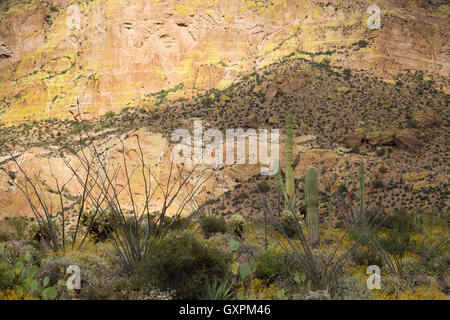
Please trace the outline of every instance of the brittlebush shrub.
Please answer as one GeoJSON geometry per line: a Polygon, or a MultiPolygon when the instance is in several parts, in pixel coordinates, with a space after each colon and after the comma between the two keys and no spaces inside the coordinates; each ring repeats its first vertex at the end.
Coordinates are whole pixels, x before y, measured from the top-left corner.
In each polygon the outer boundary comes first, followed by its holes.
{"type": "Polygon", "coordinates": [[[120,265],[113,260],[110,247],[106,244],[101,243],[94,246],[90,244],[84,249],[73,250],[69,249],[60,252],[56,255],[50,254],[42,260],[39,278],[49,277],[51,285],[56,286],[60,297],[66,299],[78,298],[92,300],[98,300],[109,299],[116,293],[127,287],[126,278],[120,269],[120,265]],[[81,289],[73,292],[67,288],[67,280],[70,275],[66,272],[71,265],[79,266],[81,275],[81,289]],[[97,252],[93,249],[99,248],[97,252]]]}
{"type": "Polygon", "coordinates": [[[229,269],[229,264],[231,260],[230,255],[206,242],[196,238],[192,232],[186,231],[181,233],[174,233],[163,239],[153,240],[151,252],[148,258],[137,266],[136,271],[136,286],[143,288],[149,287],[155,287],[165,291],[174,292],[175,297],[181,299],[200,299],[205,281],[216,279],[223,279],[229,269]]]}
{"type": "Polygon", "coordinates": [[[22,289],[8,289],[4,291],[0,291],[0,300],[39,300],[39,298],[31,295],[27,293],[22,289]]]}
{"type": "Polygon", "coordinates": [[[401,292],[395,293],[387,293],[383,291],[378,294],[378,298],[382,300],[449,300],[446,294],[440,291],[440,289],[434,286],[420,286],[413,288],[409,288],[401,292]]]}
{"type": "Polygon", "coordinates": [[[353,276],[349,277],[342,277],[338,279],[334,288],[334,299],[343,300],[367,300],[373,298],[371,290],[367,288],[365,280],[357,276],[353,276]]]}
{"type": "Polygon", "coordinates": [[[257,279],[253,279],[246,290],[242,287],[238,289],[238,293],[243,296],[243,299],[250,300],[270,300],[274,299],[274,296],[278,293],[280,289],[274,284],[267,285],[265,282],[260,279],[256,278],[257,279]]]}

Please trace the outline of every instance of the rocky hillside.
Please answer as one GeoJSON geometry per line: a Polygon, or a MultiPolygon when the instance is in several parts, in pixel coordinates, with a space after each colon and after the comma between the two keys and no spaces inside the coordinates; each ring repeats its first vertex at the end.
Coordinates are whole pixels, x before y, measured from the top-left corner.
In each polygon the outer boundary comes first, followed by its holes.
{"type": "MultiPolygon", "coordinates": [[[[321,173],[320,188],[323,197],[322,206],[332,199],[337,208],[348,208],[357,200],[355,193],[358,184],[359,162],[364,159],[366,165],[368,188],[373,188],[370,202],[372,206],[383,206],[387,208],[428,209],[445,210],[449,204],[448,190],[449,136],[449,96],[440,90],[448,80],[440,76],[418,72],[405,74],[392,81],[367,76],[365,72],[358,72],[331,66],[327,63],[314,63],[301,58],[287,57],[282,60],[244,77],[224,90],[212,89],[191,98],[181,98],[173,102],[167,99],[168,93],[177,93],[180,88],[151,95],[140,101],[142,107],[126,108],[118,114],[112,113],[82,123],[92,134],[103,150],[122,149],[118,139],[122,138],[128,151],[137,148],[133,134],[138,133],[149,163],[153,163],[159,175],[167,176],[170,160],[171,133],[177,128],[193,129],[193,119],[203,120],[204,129],[212,127],[222,130],[229,128],[280,128],[283,134],[287,112],[291,108],[295,113],[294,151],[302,154],[295,172],[300,200],[303,192],[303,177],[308,167],[315,166],[321,173]]],[[[61,142],[77,144],[79,122],[72,120],[47,120],[2,128],[2,139],[9,145],[14,145],[25,168],[30,172],[37,171],[49,190],[56,188],[50,172],[50,162],[58,179],[67,180],[70,176],[55,151],[61,148],[61,142]]],[[[273,179],[259,176],[259,165],[236,165],[225,168],[217,179],[207,184],[209,199],[217,198],[221,201],[218,209],[224,216],[236,212],[259,215],[258,197],[248,195],[257,191],[257,184],[265,180],[274,191],[273,179]]],[[[17,171],[5,153],[0,159],[7,170],[2,173],[1,200],[5,212],[28,212],[27,206],[13,186],[17,171]]],[[[280,142],[282,164],[284,156],[284,135],[280,142]]],[[[129,156],[131,163],[138,164],[138,158],[129,156]]]]}
{"type": "MultiPolygon", "coordinates": [[[[53,175],[62,180],[70,178],[70,172],[64,171],[55,152],[60,146],[59,141],[76,141],[80,118],[105,151],[120,148],[120,137],[128,150],[136,147],[132,134],[140,135],[148,159],[161,177],[167,176],[172,131],[177,128],[192,129],[193,119],[202,119],[205,126],[224,130],[230,128],[280,128],[284,134],[287,111],[293,109],[295,117],[295,152],[301,152],[301,161],[294,171],[300,200],[303,194],[303,178],[307,167],[314,166],[319,169],[322,213],[327,202],[332,202],[337,212],[350,209],[356,199],[358,164],[363,159],[366,165],[370,205],[374,207],[438,210],[449,210],[449,144],[449,6],[445,1],[377,1],[382,10],[380,31],[366,29],[368,1],[256,1],[252,0],[214,1],[140,1],[136,0],[32,1],[0,1],[0,142],[14,147],[25,169],[36,174],[49,191],[55,189],[53,175]],[[82,114],[74,120],[78,99],[82,114]],[[49,162],[54,167],[53,173],[48,170],[49,162]]],[[[217,199],[215,209],[227,216],[235,212],[256,216],[262,212],[255,191],[264,180],[273,190],[273,179],[259,176],[259,166],[235,165],[224,169],[219,177],[207,184],[208,198],[217,199]]],[[[4,151],[0,152],[0,215],[31,214],[26,202],[14,185],[20,174],[4,151]]],[[[282,135],[280,149],[283,164],[285,139],[282,135]]],[[[81,190],[73,189],[67,200],[81,190]]],[[[138,159],[130,157],[130,161],[136,165],[138,159]]]]}

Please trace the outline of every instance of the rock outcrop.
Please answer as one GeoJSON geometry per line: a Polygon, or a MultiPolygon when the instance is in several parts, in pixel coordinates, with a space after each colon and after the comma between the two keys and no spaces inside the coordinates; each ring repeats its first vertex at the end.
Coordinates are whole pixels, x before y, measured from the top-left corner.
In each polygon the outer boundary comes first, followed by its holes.
{"type": "MultiPolygon", "coordinates": [[[[79,99],[85,112],[91,117],[103,114],[109,110],[117,111],[130,104],[136,105],[143,96],[183,84],[181,93],[173,95],[175,99],[192,91],[213,88],[224,88],[240,77],[288,55],[294,55],[318,62],[328,60],[332,63],[347,68],[363,69],[377,75],[389,76],[407,70],[420,70],[446,75],[450,70],[448,21],[450,6],[445,3],[420,1],[414,5],[409,2],[391,0],[380,3],[382,26],[380,30],[367,30],[367,4],[360,2],[332,1],[324,5],[319,1],[275,1],[231,0],[217,1],[97,0],[82,2],[62,0],[16,2],[9,0],[0,3],[0,122],[10,124],[26,121],[54,118],[61,119],[68,118],[66,110],[79,99]]],[[[308,78],[300,76],[292,81],[284,79],[275,86],[269,86],[262,92],[271,101],[279,91],[300,90],[308,85],[308,78]]]]}
{"type": "Polygon", "coordinates": [[[419,138],[419,131],[412,129],[397,129],[393,130],[383,130],[373,131],[366,134],[360,132],[356,132],[346,135],[346,143],[351,147],[361,146],[365,142],[372,147],[387,146],[394,146],[398,148],[406,151],[413,152],[417,151],[420,146],[421,142],[419,138]]]}

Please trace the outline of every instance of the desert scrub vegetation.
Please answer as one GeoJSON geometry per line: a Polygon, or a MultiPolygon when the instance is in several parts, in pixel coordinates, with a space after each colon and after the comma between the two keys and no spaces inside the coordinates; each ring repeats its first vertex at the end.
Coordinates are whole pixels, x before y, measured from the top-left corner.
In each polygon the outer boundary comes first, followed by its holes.
{"type": "Polygon", "coordinates": [[[49,160],[49,170],[54,183],[54,188],[44,190],[45,183],[25,170],[18,160],[15,151],[6,144],[1,146],[6,150],[21,176],[15,184],[25,197],[32,211],[39,229],[36,240],[45,242],[55,252],[66,249],[67,244],[74,248],[83,245],[88,234],[95,235],[98,240],[106,239],[110,240],[123,264],[131,268],[149,255],[151,237],[163,238],[171,228],[181,223],[188,223],[194,214],[181,218],[188,204],[196,195],[204,184],[214,173],[215,169],[206,168],[197,170],[199,163],[193,165],[191,169],[171,163],[167,180],[163,182],[155,176],[146,160],[138,135],[134,134],[138,148],[126,150],[124,143],[120,140],[121,146],[115,150],[105,150],[96,144],[79,111],[76,115],[72,112],[74,119],[78,125],[79,140],[74,143],[63,140],[59,131],[55,133],[48,129],[47,134],[54,138],[59,147],[56,153],[72,175],[68,180],[62,182],[55,177],[52,166],[49,160]],[[138,202],[135,182],[138,178],[143,180],[142,200],[138,202]],[[73,230],[68,230],[69,208],[75,207],[75,225],[72,225],[73,230]],[[67,190],[69,183],[74,183],[80,190],[77,195],[67,196],[67,190]],[[131,153],[137,158],[141,169],[132,168],[128,160],[131,153]],[[150,208],[157,195],[164,205],[157,211],[150,208]],[[119,154],[121,159],[117,165],[110,164],[115,152],[119,154]],[[49,199],[48,193],[55,194],[57,200],[49,199]],[[168,211],[175,207],[175,211],[169,218],[168,211]],[[121,173],[124,177],[119,179],[121,173]],[[126,201],[128,206],[123,206],[126,201]]]}
{"type": "Polygon", "coordinates": [[[154,241],[149,258],[139,264],[136,271],[137,280],[136,281],[139,286],[145,287],[149,285],[154,286],[162,290],[173,292],[176,298],[187,299],[201,298],[205,284],[212,280],[221,280],[225,278],[227,273],[227,268],[230,261],[230,255],[199,238],[191,232],[188,231],[180,233],[175,233],[164,239],[154,241]]]}
{"type": "Polygon", "coordinates": [[[51,280],[47,277],[39,278],[40,267],[37,262],[37,257],[30,252],[26,247],[19,243],[8,243],[7,246],[0,244],[0,299],[8,300],[16,298],[26,300],[38,299],[53,300],[57,297],[57,291],[55,287],[49,285],[51,280]]]}
{"type": "MultiPolygon", "coordinates": [[[[232,204],[257,205],[265,216],[252,218],[237,210],[227,210],[223,200],[200,205],[199,194],[205,179],[215,171],[197,171],[198,181],[191,181],[194,172],[180,166],[169,167],[169,182],[157,179],[143,156],[139,136],[132,135],[138,146],[134,151],[121,144],[110,150],[104,150],[95,142],[87,122],[75,116],[72,124],[80,138],[74,142],[65,142],[65,134],[52,129],[51,122],[44,132],[59,147],[52,150],[72,172],[75,187],[69,195],[67,181],[59,181],[49,188],[19,165],[18,155],[11,144],[6,149],[10,158],[15,164],[13,181],[19,185],[33,210],[34,221],[2,221],[9,226],[1,240],[6,254],[1,276],[5,281],[1,291],[2,298],[31,299],[53,298],[54,293],[44,296],[44,290],[54,288],[57,299],[282,299],[401,299],[418,298],[445,299],[448,295],[448,211],[439,208],[432,212],[426,212],[418,207],[413,210],[394,210],[375,197],[378,193],[395,185],[386,176],[370,175],[364,162],[347,163],[345,169],[352,172],[347,182],[337,178],[327,181],[327,171],[321,164],[312,162],[303,179],[294,179],[293,172],[301,155],[294,155],[291,143],[295,128],[295,110],[280,113],[278,119],[287,120],[288,145],[286,162],[273,181],[240,181],[235,191],[223,194],[222,199],[232,204]],[[366,268],[374,263],[382,268],[382,289],[368,290],[366,268]],[[29,280],[19,278],[10,283],[10,270],[18,261],[23,268],[37,266],[40,270],[29,280]],[[74,265],[81,269],[81,289],[67,289],[68,268],[74,265]],[[136,176],[148,183],[142,198],[136,197],[134,183],[136,176]],[[156,212],[148,204],[159,197],[164,205],[156,212]],[[134,155],[139,161],[138,169],[132,168],[127,159],[134,155]],[[77,170],[68,159],[69,154],[78,160],[82,169],[77,170]],[[24,262],[28,251],[33,258],[28,266],[24,262]],[[121,160],[113,166],[111,160],[113,155],[121,160]],[[318,187],[325,181],[323,191],[318,187]],[[359,164],[359,170],[351,167],[359,164]]],[[[215,97],[204,101],[208,106],[217,102],[215,97]]],[[[231,87],[227,93],[234,100],[231,87]]],[[[109,119],[115,122],[119,114],[109,119]]],[[[391,169],[390,163],[384,163],[385,167],[391,169]]]]}
{"type": "MultiPolygon", "coordinates": [[[[342,215],[343,228],[330,227],[326,221],[319,222],[319,240],[310,237],[306,220],[290,207],[290,224],[294,233],[288,237],[280,220],[286,212],[286,204],[281,195],[276,205],[267,199],[268,193],[260,192],[262,206],[268,209],[269,225],[265,226],[260,220],[244,220],[241,216],[227,222],[231,227],[233,221],[239,228],[239,233],[229,226],[222,232],[207,234],[202,230],[201,219],[179,224],[169,229],[163,238],[152,234],[149,238],[149,254],[132,268],[122,260],[110,237],[98,237],[97,233],[86,233],[83,245],[65,248],[55,251],[44,241],[37,241],[30,229],[33,223],[26,224],[25,239],[2,241],[0,274],[2,299],[37,299],[52,298],[54,294],[44,297],[41,290],[54,287],[57,299],[318,299],[448,299],[448,216],[437,217],[435,213],[421,214],[404,210],[396,210],[392,212],[366,210],[367,199],[361,199],[356,208],[360,211],[342,215]],[[377,290],[369,290],[366,285],[366,268],[373,264],[380,266],[382,271],[382,287],[377,290]],[[72,290],[67,288],[68,268],[72,265],[79,266],[81,273],[81,288],[72,290]],[[32,291],[29,277],[21,275],[27,267],[30,271],[30,277],[38,283],[37,291],[32,291]],[[245,227],[239,226],[245,221],[245,227]]],[[[103,219],[96,222],[114,228],[116,224],[103,219]]],[[[307,215],[316,212],[306,209],[307,215]]],[[[307,207],[311,205],[311,200],[306,202],[307,207]]],[[[364,175],[364,166],[359,171],[364,175]]],[[[338,214],[332,209],[332,215],[338,214]]]]}
{"type": "MultiPolygon", "coordinates": [[[[426,222],[412,218],[413,225],[405,227],[403,220],[392,213],[393,217],[382,222],[366,241],[360,240],[345,229],[331,228],[321,223],[320,242],[311,252],[319,274],[326,274],[327,259],[323,260],[319,256],[329,257],[338,247],[336,254],[341,258],[358,240],[360,243],[343,265],[329,292],[315,289],[311,277],[315,276],[314,269],[300,262],[298,255],[287,243],[291,242],[301,247],[298,235],[288,238],[275,228],[270,227],[266,232],[259,221],[247,221],[247,226],[239,237],[229,229],[223,233],[216,233],[207,238],[197,223],[193,223],[183,230],[170,230],[165,238],[151,238],[151,254],[132,269],[125,267],[110,240],[99,240],[89,234],[83,246],[53,252],[50,248],[29,238],[24,240],[10,240],[2,243],[2,255],[0,273],[2,299],[44,299],[42,295],[31,292],[26,279],[16,269],[14,278],[10,272],[18,267],[29,267],[41,290],[44,281],[57,292],[56,299],[178,299],[183,298],[206,299],[317,299],[448,299],[448,243],[442,245],[445,235],[443,222],[438,220],[426,222]],[[373,264],[380,265],[382,272],[382,284],[380,290],[369,290],[366,285],[366,267],[373,264]],[[401,272],[388,267],[382,251],[371,245],[372,236],[390,240],[381,243],[392,261],[401,260],[401,272]],[[79,266],[81,273],[81,289],[70,290],[67,286],[69,275],[66,271],[71,264],[79,266]],[[393,230],[408,230],[409,235],[398,238],[398,232],[393,230]],[[265,240],[270,248],[265,250],[265,240]]],[[[307,235],[307,226],[301,226],[302,234],[307,235]]],[[[405,210],[402,214],[415,216],[405,210]]],[[[280,208],[285,208],[281,201],[280,208]]]]}
{"type": "MultiPolygon", "coordinates": [[[[353,129],[350,124],[358,124],[357,129],[366,132],[408,129],[408,120],[413,119],[419,124],[406,130],[417,132],[417,143],[413,144],[415,150],[401,157],[402,143],[397,141],[363,139],[360,146],[351,146],[356,154],[367,155],[382,147],[387,153],[381,157],[386,161],[385,166],[393,169],[428,173],[427,184],[434,186],[435,191],[423,190],[413,191],[400,181],[401,176],[396,177],[395,190],[377,189],[380,200],[392,207],[412,209],[416,207],[422,207],[425,202],[442,210],[446,208],[446,183],[440,180],[439,173],[446,171],[445,164],[450,160],[446,144],[448,137],[448,127],[447,96],[443,90],[448,84],[448,78],[426,73],[410,71],[396,76],[392,83],[360,71],[345,69],[330,64],[313,62],[291,54],[261,69],[257,69],[223,89],[197,90],[195,95],[188,99],[169,100],[167,90],[144,97],[142,101],[137,101],[129,104],[112,118],[89,119],[83,123],[95,131],[97,140],[114,134],[121,135],[139,128],[145,128],[152,132],[158,132],[169,138],[173,129],[187,126],[185,119],[196,117],[209,120],[211,127],[221,129],[251,126],[261,128],[273,127],[285,121],[289,110],[293,109],[294,117],[299,120],[294,129],[296,134],[316,136],[318,146],[335,149],[353,129]],[[336,92],[339,87],[349,88],[349,93],[343,94],[336,92]],[[296,84],[302,84],[306,90],[296,90],[296,84]],[[405,196],[395,196],[399,191],[405,191],[405,196]],[[415,161],[421,153],[420,161],[415,161]],[[162,101],[157,107],[153,104],[162,101]]],[[[29,148],[35,146],[45,147],[52,143],[52,137],[43,129],[49,125],[54,131],[59,130],[64,140],[77,138],[78,121],[43,120],[11,127],[0,127],[2,139],[14,141],[29,148]]],[[[239,211],[246,201],[237,202],[234,210],[239,211]]],[[[396,170],[391,170],[386,176],[390,177],[396,170]]]]}
{"type": "Polygon", "coordinates": [[[200,217],[199,222],[200,226],[206,237],[208,237],[213,234],[216,233],[224,233],[227,229],[226,223],[224,219],[225,218],[219,217],[210,216],[200,217]]]}

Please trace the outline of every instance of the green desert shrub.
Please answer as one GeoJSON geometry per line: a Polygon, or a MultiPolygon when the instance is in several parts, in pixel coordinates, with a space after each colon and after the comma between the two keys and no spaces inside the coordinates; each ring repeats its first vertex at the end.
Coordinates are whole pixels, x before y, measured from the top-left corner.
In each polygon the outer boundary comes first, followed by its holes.
{"type": "Polygon", "coordinates": [[[28,223],[26,218],[24,217],[19,216],[15,217],[11,217],[7,220],[5,220],[5,224],[7,224],[13,231],[15,240],[16,239],[24,239],[24,238],[28,223]]]}
{"type": "Polygon", "coordinates": [[[237,236],[242,237],[242,233],[243,234],[246,222],[244,217],[238,214],[234,214],[231,218],[231,226],[233,231],[237,236]]]}
{"type": "Polygon", "coordinates": [[[285,264],[285,253],[272,249],[268,249],[261,254],[255,258],[256,267],[255,274],[256,277],[270,283],[278,276],[280,276],[286,273],[285,264]]]}
{"type": "Polygon", "coordinates": [[[11,264],[23,257],[28,253],[31,254],[32,261],[40,261],[40,260],[44,254],[43,251],[36,248],[26,241],[22,240],[11,240],[4,244],[4,248],[3,258],[11,264]]]}
{"type": "Polygon", "coordinates": [[[224,219],[219,217],[209,216],[204,216],[199,219],[199,223],[202,230],[206,237],[210,237],[213,234],[218,233],[222,233],[226,232],[226,224],[224,219]]]}
{"type": "Polygon", "coordinates": [[[114,116],[116,115],[114,111],[109,111],[105,113],[105,117],[110,118],[116,117],[114,116]]]}
{"type": "Polygon", "coordinates": [[[384,148],[380,148],[376,150],[376,155],[380,157],[385,155],[386,152],[384,148]]]}
{"type": "Polygon", "coordinates": [[[368,46],[369,42],[365,40],[360,40],[357,42],[357,46],[361,48],[364,48],[368,46]]]}
{"type": "Polygon", "coordinates": [[[383,174],[386,173],[387,173],[388,169],[384,166],[381,166],[378,171],[383,174]]]}
{"type": "Polygon", "coordinates": [[[137,266],[136,271],[136,285],[143,287],[152,286],[165,291],[173,292],[177,298],[186,299],[190,299],[201,298],[202,292],[206,281],[216,279],[222,279],[226,276],[231,258],[223,251],[196,238],[192,232],[186,231],[174,233],[163,239],[153,240],[152,249],[148,258],[137,266]]]}
{"type": "Polygon", "coordinates": [[[48,276],[39,280],[38,276],[40,269],[38,259],[29,251],[23,251],[28,249],[20,243],[14,243],[13,245],[9,244],[6,245],[0,244],[0,291],[12,290],[18,292],[26,293],[30,297],[47,300],[54,300],[57,295],[56,287],[49,286],[50,282],[48,276]]]}
{"type": "Polygon", "coordinates": [[[358,146],[354,146],[353,148],[352,146],[351,152],[354,153],[359,154],[360,152],[360,147],[358,146]]]}
{"type": "Polygon", "coordinates": [[[34,222],[30,224],[29,228],[29,232],[30,238],[34,241],[46,244],[50,244],[53,241],[59,237],[61,230],[58,219],[54,217],[51,218],[40,222],[41,223],[34,222]]]}
{"type": "Polygon", "coordinates": [[[379,242],[383,249],[389,253],[398,256],[402,256],[406,252],[416,252],[418,249],[418,242],[412,238],[411,234],[406,232],[402,232],[396,229],[392,229],[387,232],[386,235],[379,237],[379,242]]]}
{"type": "Polygon", "coordinates": [[[403,258],[403,264],[401,278],[410,288],[420,286],[429,286],[435,282],[435,281],[431,275],[430,271],[427,270],[423,265],[415,263],[415,260],[410,263],[406,263],[403,258]]]}
{"type": "MultiPolygon", "coordinates": [[[[151,233],[154,234],[163,229],[166,229],[174,231],[179,230],[183,230],[190,225],[190,220],[186,217],[176,216],[170,217],[165,215],[161,222],[160,220],[159,222],[161,213],[158,211],[150,215],[150,225],[151,233]]],[[[143,229],[148,230],[148,226],[146,222],[143,229]]]]}
{"type": "Polygon", "coordinates": [[[351,253],[351,259],[355,264],[363,266],[376,265],[380,267],[383,265],[383,260],[378,251],[371,246],[369,245],[367,246],[359,246],[354,249],[351,253]]]}
{"type": "Polygon", "coordinates": [[[165,216],[160,222],[160,213],[156,212],[149,215],[149,219],[144,219],[141,221],[136,221],[135,217],[131,214],[123,220],[120,215],[107,211],[95,214],[91,211],[87,211],[83,213],[81,221],[83,226],[84,226],[92,238],[97,242],[106,241],[112,234],[115,228],[128,231],[126,233],[137,234],[146,234],[149,230],[148,220],[150,223],[150,232],[154,234],[163,229],[176,230],[184,229],[188,224],[187,218],[178,216],[172,217],[165,216]]]}
{"type": "Polygon", "coordinates": [[[296,234],[296,231],[295,226],[286,219],[284,219],[280,221],[283,229],[287,236],[287,237],[292,238],[294,238],[296,234]]]}
{"type": "Polygon", "coordinates": [[[347,68],[343,70],[343,74],[345,79],[348,80],[351,76],[351,70],[347,68]]]}
{"type": "Polygon", "coordinates": [[[121,270],[106,259],[106,257],[90,251],[70,251],[57,256],[55,255],[48,255],[42,262],[41,270],[39,274],[40,278],[47,277],[50,279],[50,284],[56,287],[61,298],[65,299],[78,298],[93,300],[106,299],[111,297],[115,293],[120,291],[128,286],[126,278],[121,274],[121,270]],[[66,273],[69,266],[75,265],[80,268],[81,284],[81,288],[75,292],[67,289],[67,280],[70,275],[66,273]]]}
{"type": "Polygon", "coordinates": [[[390,295],[396,296],[403,293],[410,291],[414,291],[415,288],[420,287],[430,288],[437,287],[436,281],[431,277],[429,272],[420,265],[416,263],[410,264],[404,264],[402,270],[404,271],[400,274],[396,273],[389,273],[382,277],[382,281],[381,286],[382,291],[390,295]]]}
{"type": "Polygon", "coordinates": [[[165,217],[165,224],[169,225],[170,223],[170,227],[169,229],[173,231],[176,230],[183,230],[188,226],[190,221],[189,220],[187,217],[175,216],[173,217],[165,217]]]}
{"type": "Polygon", "coordinates": [[[448,270],[448,266],[450,266],[450,251],[447,245],[447,252],[441,253],[436,255],[429,259],[425,261],[424,260],[424,265],[428,268],[426,269],[432,270],[437,273],[444,275],[448,270]]]}
{"type": "Polygon", "coordinates": [[[270,187],[268,183],[265,181],[261,181],[263,182],[258,183],[257,187],[259,192],[266,193],[270,191],[270,187]]]}
{"type": "Polygon", "coordinates": [[[298,208],[298,212],[296,218],[289,210],[285,210],[282,214],[280,218],[280,222],[283,229],[283,230],[289,238],[293,238],[296,236],[297,232],[296,227],[299,223],[301,225],[304,223],[302,218],[306,216],[306,206],[304,202],[302,201],[299,206],[298,208]]]}
{"type": "Polygon", "coordinates": [[[419,127],[419,122],[415,119],[412,118],[408,119],[407,123],[407,127],[410,128],[414,128],[414,129],[419,127]]]}
{"type": "Polygon", "coordinates": [[[386,216],[381,226],[388,229],[395,229],[403,233],[408,232],[413,232],[420,231],[420,226],[417,222],[413,214],[403,209],[399,209],[386,216]]]}
{"type": "Polygon", "coordinates": [[[91,236],[96,242],[101,241],[105,241],[108,239],[109,235],[113,230],[114,223],[113,218],[114,220],[114,215],[108,212],[99,213],[95,213],[91,211],[86,211],[82,213],[81,221],[82,225],[87,228],[88,232],[91,236]]]}
{"type": "Polygon", "coordinates": [[[0,230],[0,242],[5,242],[9,241],[11,237],[9,233],[4,231],[0,230]]]}
{"type": "Polygon", "coordinates": [[[383,182],[381,181],[383,180],[378,179],[374,179],[372,182],[372,184],[373,188],[378,189],[382,189],[384,186],[383,182]]]}

